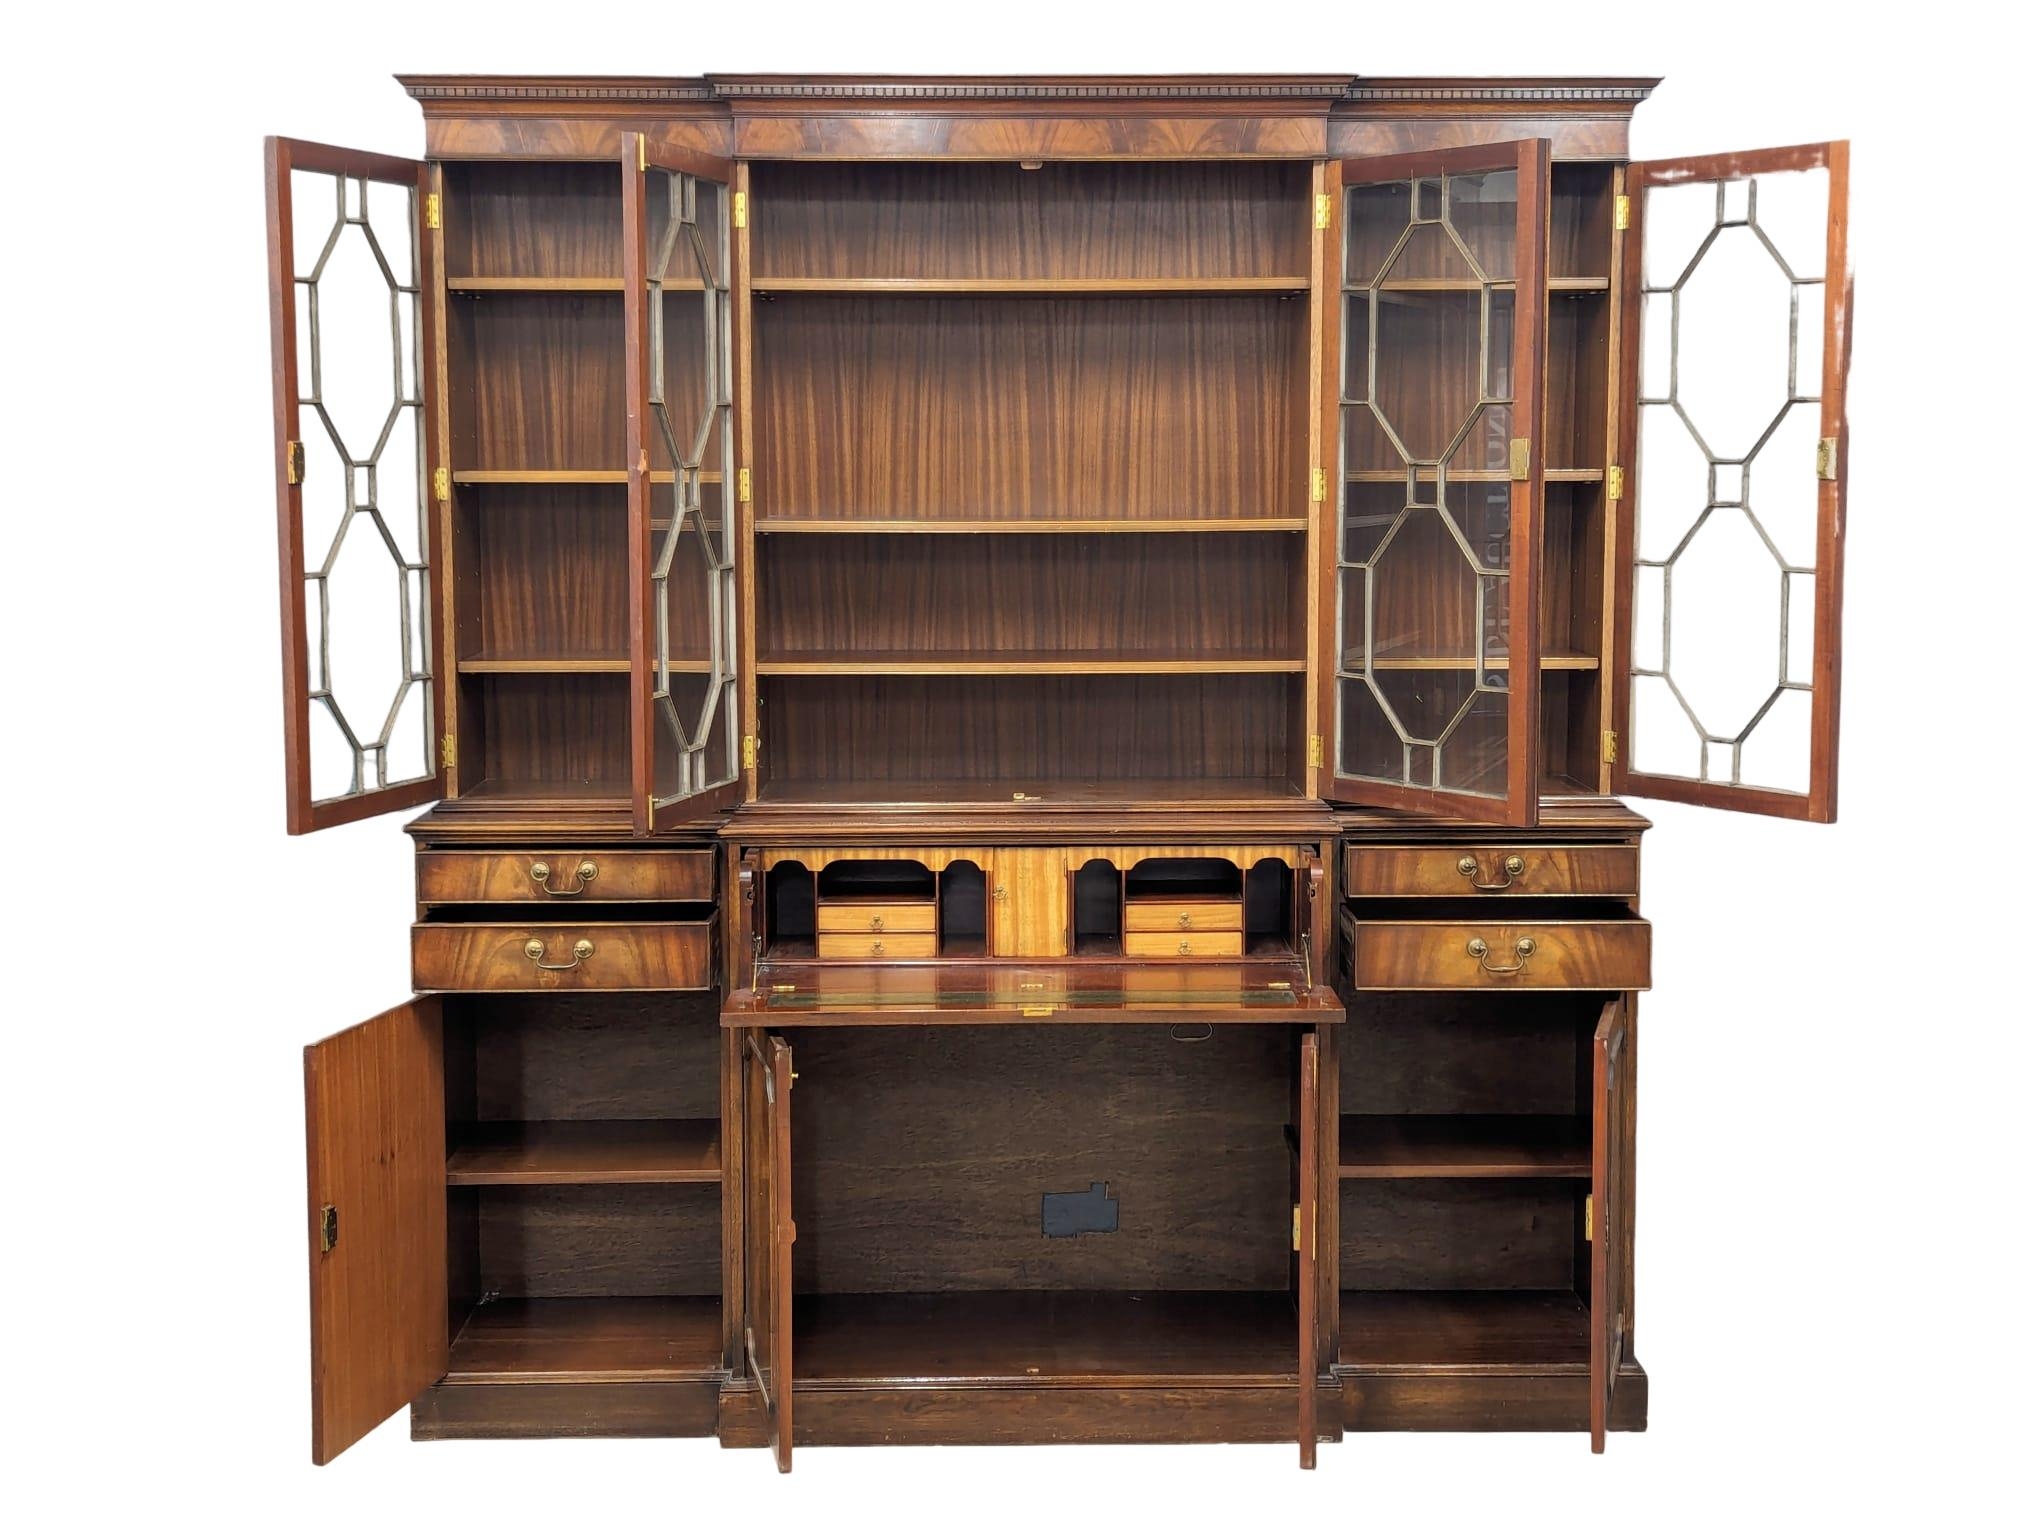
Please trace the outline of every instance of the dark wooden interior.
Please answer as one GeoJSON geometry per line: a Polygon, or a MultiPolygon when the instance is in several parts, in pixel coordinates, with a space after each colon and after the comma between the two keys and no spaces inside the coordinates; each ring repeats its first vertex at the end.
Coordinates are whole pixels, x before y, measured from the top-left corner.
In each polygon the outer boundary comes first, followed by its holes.
{"type": "Polygon", "coordinates": [[[418,806],[412,1001],[307,1050],[314,1459],[324,1462],[406,1405],[416,1438],[711,1435],[791,1465],[797,1444],[1290,1441],[1303,1465],[1351,1431],[1643,1429],[1648,1388],[1634,1345],[1637,1000],[1651,980],[1630,790],[1724,808],[1832,820],[1847,283],[1829,283],[1821,426],[1814,676],[1789,683],[1814,724],[1805,792],[1645,768],[1630,739],[1654,567],[1636,544],[1646,190],[1816,169],[1830,178],[1828,273],[1846,271],[1846,143],[1690,162],[1630,163],[1627,124],[1651,80],[1427,81],[1294,77],[404,79],[426,114],[422,161],[272,139],[268,156],[291,830],[418,806]],[[335,242],[408,242],[415,285],[392,281],[400,397],[373,473],[322,437],[343,329],[318,303],[336,190],[335,242]],[[400,565],[399,707],[363,703],[336,555],[400,565]],[[352,786],[315,792],[314,757],[349,752],[352,786]],[[424,770],[399,771],[395,720],[423,730],[424,770]]]}

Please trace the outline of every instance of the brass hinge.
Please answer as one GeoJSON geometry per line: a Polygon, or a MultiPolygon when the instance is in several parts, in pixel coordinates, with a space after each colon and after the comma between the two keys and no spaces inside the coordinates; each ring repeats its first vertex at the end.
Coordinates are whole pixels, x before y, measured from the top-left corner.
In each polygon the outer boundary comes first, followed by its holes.
{"type": "Polygon", "coordinates": [[[757,765],[757,736],[747,734],[741,740],[741,759],[743,768],[748,770],[755,769],[757,765]]]}
{"type": "Polygon", "coordinates": [[[1617,733],[1612,730],[1605,730],[1602,737],[1602,763],[1614,766],[1618,759],[1618,752],[1617,733]]]}
{"type": "Polygon", "coordinates": [[[658,799],[656,794],[647,794],[648,823],[655,823],[658,806],[658,799]]]}
{"type": "Polygon", "coordinates": [[[440,764],[443,769],[454,769],[457,764],[457,754],[456,739],[453,733],[446,733],[441,736],[440,747],[440,764]]]}
{"type": "Polygon", "coordinates": [[[1624,469],[1618,465],[1609,465],[1606,474],[1607,494],[1609,501],[1618,501],[1623,498],[1626,482],[1624,469]]]}
{"type": "Polygon", "coordinates": [[[1838,469],[1837,461],[1838,445],[1836,437],[1824,437],[1818,440],[1816,455],[1816,476],[1822,480],[1831,481],[1837,479],[1838,469]]]}
{"type": "Polygon", "coordinates": [[[738,470],[738,502],[743,503],[750,503],[752,499],[752,480],[751,471],[747,466],[738,470]]]}
{"type": "Polygon", "coordinates": [[[1323,768],[1325,760],[1323,734],[1313,734],[1308,738],[1307,765],[1314,768],[1323,768]]]}
{"type": "Polygon", "coordinates": [[[427,230],[440,230],[442,223],[441,198],[439,192],[426,193],[424,205],[424,221],[427,230]]]}
{"type": "Polygon", "coordinates": [[[293,440],[286,442],[284,450],[284,470],[287,484],[297,485],[303,482],[305,469],[304,445],[301,441],[293,440]]]}
{"type": "Polygon", "coordinates": [[[1328,489],[1326,472],[1320,467],[1314,467],[1311,471],[1311,502],[1322,503],[1327,500],[1328,489]]]}
{"type": "Polygon", "coordinates": [[[1332,201],[1330,193],[1316,193],[1313,200],[1313,229],[1318,230],[1328,230],[1331,226],[1331,209],[1332,201]]]}
{"type": "Polygon", "coordinates": [[[1621,232],[1629,230],[1631,217],[1631,198],[1626,195],[1619,195],[1615,198],[1614,213],[1614,226],[1616,231],[1621,232]]]}
{"type": "Polygon", "coordinates": [[[641,173],[645,172],[649,169],[647,135],[641,132],[637,135],[638,163],[638,168],[641,173]]]}
{"type": "Polygon", "coordinates": [[[1590,1192],[1585,1199],[1585,1237],[1587,1241],[1592,1242],[1596,1240],[1593,1217],[1594,1213],[1594,1206],[1593,1197],[1590,1192]]]}
{"type": "Polygon", "coordinates": [[[732,194],[731,203],[731,220],[733,228],[742,229],[747,227],[748,213],[748,193],[743,191],[737,191],[732,194]]]}
{"type": "Polygon", "coordinates": [[[451,474],[448,468],[441,466],[434,469],[432,479],[434,499],[441,502],[451,501],[451,474]]]}
{"type": "Polygon", "coordinates": [[[1509,473],[1512,481],[1527,481],[1530,475],[1531,447],[1530,440],[1526,437],[1509,439],[1509,473]]]}
{"type": "Polygon", "coordinates": [[[337,1208],[328,1204],[320,1207],[318,1227],[320,1253],[330,1252],[337,1244],[338,1236],[337,1208]]]}
{"type": "Polygon", "coordinates": [[[1301,1219],[1300,1204],[1292,1206],[1292,1250],[1297,1252],[1301,1251],[1301,1219]]]}

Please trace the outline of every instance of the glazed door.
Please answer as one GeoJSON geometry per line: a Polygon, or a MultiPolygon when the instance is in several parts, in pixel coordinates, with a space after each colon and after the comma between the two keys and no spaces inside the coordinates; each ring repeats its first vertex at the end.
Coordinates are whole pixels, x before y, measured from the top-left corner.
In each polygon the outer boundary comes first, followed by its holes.
{"type": "Polygon", "coordinates": [[[312,1449],[315,1463],[324,1465],[443,1376],[449,1359],[445,1121],[441,1012],[437,998],[416,999],[305,1049],[305,1073],[311,1321],[312,1449]]]}
{"type": "Polygon", "coordinates": [[[1592,1451],[1603,1452],[1627,1331],[1623,1299],[1627,1292],[1625,1267],[1617,1250],[1616,1233],[1627,1231],[1628,1170],[1631,1165],[1633,1128],[1629,1088],[1632,1074],[1630,1016],[1633,995],[1626,994],[1606,1004],[1594,1036],[1591,1187],[1588,1220],[1590,1270],[1589,1419],[1592,1451]]]}
{"type": "Polygon", "coordinates": [[[1298,1425],[1300,1464],[1306,1470],[1316,1467],[1317,1445],[1316,1393],[1318,1349],[1318,1259],[1319,1111],[1319,1041],[1315,1031],[1302,1035],[1298,1095],[1294,1284],[1298,1322],[1298,1358],[1299,1380],[1298,1425]]]}
{"type": "Polygon", "coordinates": [[[790,1094],[794,1078],[792,1049],[783,1038],[759,1029],[745,1030],[742,1063],[744,1147],[744,1240],[743,1343],[746,1370],[764,1403],[770,1441],[780,1471],[791,1471],[793,1388],[792,1357],[792,1308],[794,1220],[792,1214],[790,1094]]]}
{"type": "Polygon", "coordinates": [[[623,134],[628,513],[631,555],[630,620],[634,823],[639,833],[657,832],[733,803],[739,796],[741,768],[737,508],[743,480],[735,465],[731,210],[732,165],[715,157],[649,148],[643,135],[623,134]]]}
{"type": "Polygon", "coordinates": [[[265,145],[284,692],[287,825],[295,835],[434,800],[443,793],[439,722],[446,718],[443,688],[435,683],[432,573],[442,535],[434,339],[438,335],[439,293],[431,228],[438,223],[431,168],[420,162],[271,137],[265,145]]]}
{"type": "Polygon", "coordinates": [[[1844,499],[1848,444],[1844,411],[1851,301],[1847,248],[1847,142],[1630,166],[1623,316],[1626,498],[1619,506],[1614,657],[1615,792],[1822,822],[1836,819],[1844,499]]]}
{"type": "Polygon", "coordinates": [[[1326,258],[1336,283],[1338,337],[1327,349],[1326,419],[1335,521],[1330,537],[1329,662],[1321,705],[1329,739],[1330,799],[1528,827],[1536,822],[1540,659],[1537,589],[1542,538],[1549,141],[1525,141],[1347,162],[1329,168],[1335,208],[1326,258]]]}

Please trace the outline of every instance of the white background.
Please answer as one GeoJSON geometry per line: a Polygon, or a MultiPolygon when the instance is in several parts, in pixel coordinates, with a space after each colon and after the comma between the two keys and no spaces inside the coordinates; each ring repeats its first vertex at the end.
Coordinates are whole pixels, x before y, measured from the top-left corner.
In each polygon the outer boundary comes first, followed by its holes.
{"type": "Polygon", "coordinates": [[[849,1519],[942,1529],[1061,1528],[1567,1530],[1632,1521],[1637,1529],[1998,1524],[2030,1439],[2033,1032],[2040,841],[2020,807],[2033,804],[2032,158],[2010,126],[2017,47],[1961,4],[1910,11],[1903,33],[1833,5],[1231,6],[1208,13],[1054,2],[989,8],[472,4],[38,9],[51,36],[9,27],[5,321],[6,776],[4,1176],[4,1498],[16,1529],[148,1528],[173,1519],[224,1531],[773,1529],[849,1519]],[[296,841],[283,834],[261,142],[265,131],[414,156],[423,130],[394,70],[667,73],[741,69],[1666,74],[1634,127],[1639,159],[1852,136],[1857,287],[1841,824],[1825,829],[1648,804],[1646,910],[1657,926],[1656,988],[1643,1005],[1639,1354],[1652,1375],[1651,1430],[1590,1459],[1583,1436],[1353,1436],[1301,1475],[1292,1448],[801,1451],[795,1477],[709,1441],[411,1445],[401,1416],[321,1472],[309,1466],[300,1046],[404,997],[411,852],[397,816],[296,841]]]}

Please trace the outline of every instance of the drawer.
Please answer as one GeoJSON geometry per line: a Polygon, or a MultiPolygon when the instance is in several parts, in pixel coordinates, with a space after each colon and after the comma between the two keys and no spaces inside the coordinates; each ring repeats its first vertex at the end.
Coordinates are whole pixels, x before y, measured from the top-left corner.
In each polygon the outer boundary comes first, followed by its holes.
{"type": "Polygon", "coordinates": [[[930,903],[821,902],[816,907],[817,929],[820,934],[866,934],[877,933],[934,934],[937,930],[937,908],[930,903]]]}
{"type": "Polygon", "coordinates": [[[1650,927],[1640,918],[1534,921],[1459,919],[1367,919],[1341,914],[1353,988],[1361,990],[1472,990],[1499,986],[1521,990],[1642,991],[1650,986],[1650,927]]]}
{"type": "Polygon", "coordinates": [[[637,922],[419,922],[412,926],[413,984],[420,991],[704,990],[714,985],[714,918],[637,922]]]}
{"type": "Polygon", "coordinates": [[[1125,925],[1129,933],[1197,932],[1239,932],[1243,930],[1243,904],[1236,901],[1131,901],[1125,904],[1125,925]]]}
{"type": "Polygon", "coordinates": [[[938,941],[934,933],[874,933],[821,932],[817,940],[817,954],[820,959],[920,960],[936,958],[938,941]]]}
{"type": "Polygon", "coordinates": [[[1124,953],[1134,958],[1223,957],[1240,957],[1243,953],[1243,934],[1236,928],[1229,932],[1192,931],[1186,932],[1145,932],[1129,931],[1124,937],[1124,953]]]}
{"type": "Polygon", "coordinates": [[[1349,843],[1344,854],[1344,894],[1350,898],[1391,897],[1565,896],[1634,898],[1639,890],[1639,849],[1624,845],[1462,846],[1398,846],[1349,843]]]}
{"type": "Polygon", "coordinates": [[[704,848],[644,850],[528,851],[426,851],[417,860],[417,900],[426,905],[511,902],[602,901],[708,902],[715,898],[715,853],[704,848]]]}

